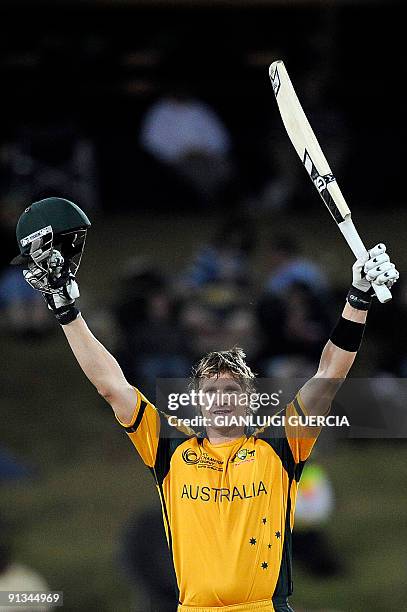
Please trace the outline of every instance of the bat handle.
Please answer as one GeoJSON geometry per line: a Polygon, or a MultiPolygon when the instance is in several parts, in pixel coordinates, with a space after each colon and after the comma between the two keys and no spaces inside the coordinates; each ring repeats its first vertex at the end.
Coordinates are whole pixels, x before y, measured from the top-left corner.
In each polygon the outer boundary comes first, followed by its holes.
{"type": "MultiPolygon", "coordinates": [[[[367,251],[357,231],[349,214],[346,216],[344,221],[338,224],[339,228],[351,249],[357,259],[365,257],[367,253],[367,251]]],[[[389,289],[386,285],[372,285],[375,293],[378,299],[381,303],[386,303],[392,299],[392,295],[389,289]]]]}
{"type": "Polygon", "coordinates": [[[389,288],[385,285],[373,285],[373,288],[378,299],[381,303],[385,303],[391,300],[392,299],[392,295],[389,288]]]}

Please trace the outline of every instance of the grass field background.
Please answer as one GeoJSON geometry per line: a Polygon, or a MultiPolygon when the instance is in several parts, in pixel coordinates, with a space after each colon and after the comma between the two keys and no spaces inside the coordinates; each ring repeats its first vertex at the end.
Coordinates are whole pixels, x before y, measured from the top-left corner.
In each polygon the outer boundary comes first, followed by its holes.
{"type": "MultiPolygon", "coordinates": [[[[151,476],[116,423],[109,408],[84,377],[74,360],[60,330],[34,345],[11,337],[3,329],[2,336],[3,367],[0,374],[2,392],[0,402],[2,428],[1,445],[35,469],[35,478],[13,485],[0,484],[1,510],[14,527],[16,558],[39,570],[47,579],[51,588],[65,591],[65,609],[83,611],[126,611],[147,612],[140,584],[130,585],[119,566],[118,543],[124,525],[133,511],[159,504],[151,476]]],[[[407,443],[400,441],[356,441],[342,444],[320,456],[332,477],[337,499],[336,513],[327,529],[347,569],[346,574],[334,580],[315,581],[294,564],[295,593],[291,603],[300,610],[342,610],[348,612],[395,612],[407,609],[407,492],[407,443]]],[[[91,231],[79,278],[82,290],[85,315],[96,321],[99,305],[104,308],[113,303],[118,280],[116,262],[140,254],[150,257],[170,273],[181,270],[199,243],[210,237],[218,222],[215,216],[198,225],[186,217],[172,218],[169,214],[164,216],[114,217],[97,220],[91,231]]],[[[287,226],[302,228],[298,235],[306,253],[323,262],[337,285],[348,285],[352,260],[328,215],[316,209],[306,222],[301,215],[265,221],[259,225],[259,245],[253,266],[259,286],[267,271],[267,243],[272,232],[287,226]]],[[[372,220],[362,215],[359,221],[369,244],[382,240],[394,244],[401,222],[407,220],[402,214],[372,220]]],[[[401,272],[406,269],[406,250],[396,239],[395,249],[401,272]]],[[[371,349],[368,338],[355,372],[364,372],[363,355],[371,349]]],[[[108,328],[102,326],[104,342],[109,346],[108,328]]]]}

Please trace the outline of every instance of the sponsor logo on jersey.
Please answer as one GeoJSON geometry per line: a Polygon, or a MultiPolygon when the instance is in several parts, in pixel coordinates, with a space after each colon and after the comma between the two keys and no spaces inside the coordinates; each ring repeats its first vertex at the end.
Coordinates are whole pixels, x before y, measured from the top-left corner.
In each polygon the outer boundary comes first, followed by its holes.
{"type": "Polygon", "coordinates": [[[198,463],[200,459],[197,454],[195,450],[188,448],[189,449],[185,449],[182,453],[182,457],[185,463],[192,465],[192,464],[196,464],[198,463]]]}
{"type": "Polygon", "coordinates": [[[231,462],[235,465],[239,465],[244,462],[247,463],[253,461],[254,461],[255,455],[255,450],[249,450],[245,448],[243,448],[238,451],[231,460],[231,462]]]}
{"type": "Polygon", "coordinates": [[[222,472],[223,470],[224,461],[213,457],[206,452],[202,452],[198,465],[197,464],[198,469],[210,469],[222,472]]]}
{"type": "Polygon", "coordinates": [[[182,453],[182,457],[185,463],[189,465],[197,465],[198,468],[210,469],[222,472],[223,470],[224,461],[210,456],[207,452],[203,452],[199,455],[193,448],[187,448],[182,453]]]}
{"type": "Polygon", "coordinates": [[[263,481],[257,483],[253,482],[248,484],[237,485],[232,488],[203,486],[196,484],[184,484],[182,488],[181,499],[186,499],[194,501],[212,502],[232,502],[238,500],[242,500],[251,499],[259,496],[268,494],[267,490],[263,481]]]}

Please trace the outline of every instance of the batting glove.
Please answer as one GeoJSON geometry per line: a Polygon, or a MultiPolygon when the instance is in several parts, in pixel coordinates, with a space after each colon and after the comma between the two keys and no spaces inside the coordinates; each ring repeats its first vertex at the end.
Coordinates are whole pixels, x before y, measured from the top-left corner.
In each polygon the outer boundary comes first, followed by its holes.
{"type": "Polygon", "coordinates": [[[353,266],[352,270],[353,274],[352,285],[347,297],[347,301],[355,308],[361,310],[368,310],[370,306],[374,293],[371,288],[375,285],[386,285],[389,289],[399,279],[399,273],[395,266],[390,260],[389,256],[386,252],[386,247],[382,242],[369,250],[364,259],[358,259],[353,266]]]}
{"type": "Polygon", "coordinates": [[[48,262],[49,273],[47,279],[50,286],[53,292],[51,293],[45,289],[47,282],[44,278],[43,271],[33,262],[23,273],[25,280],[34,288],[41,292],[50,310],[52,310],[57,320],[61,325],[65,325],[71,322],[77,318],[80,312],[75,305],[75,300],[80,296],[78,284],[75,279],[64,265],[64,260],[61,254],[58,250],[54,250],[48,262]]]}

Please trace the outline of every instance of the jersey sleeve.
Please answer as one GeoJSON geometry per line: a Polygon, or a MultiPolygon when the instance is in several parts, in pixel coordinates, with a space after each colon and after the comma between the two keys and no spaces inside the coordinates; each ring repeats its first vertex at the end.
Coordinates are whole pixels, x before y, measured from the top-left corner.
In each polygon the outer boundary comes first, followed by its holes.
{"type": "Polygon", "coordinates": [[[305,426],[300,423],[297,425],[289,423],[289,417],[305,417],[309,414],[301,398],[299,391],[293,401],[287,405],[286,414],[285,432],[295,463],[299,463],[307,460],[311,453],[313,447],[321,431],[322,427],[312,426],[305,426]]]}
{"type": "Polygon", "coordinates": [[[169,426],[169,415],[157,409],[139,390],[135,388],[135,406],[131,420],[127,423],[122,421],[116,416],[117,420],[124,429],[147,467],[153,470],[156,479],[161,478],[168,470],[169,461],[176,448],[188,437],[196,435],[192,429],[184,425],[181,419],[177,420],[175,426],[169,426]]]}
{"type": "Polygon", "coordinates": [[[162,426],[160,415],[156,409],[142,393],[137,389],[135,389],[136,394],[134,411],[131,420],[127,423],[121,421],[116,417],[119,423],[123,426],[131,441],[134,445],[145,464],[150,468],[154,467],[156,461],[158,445],[162,426]]]}

